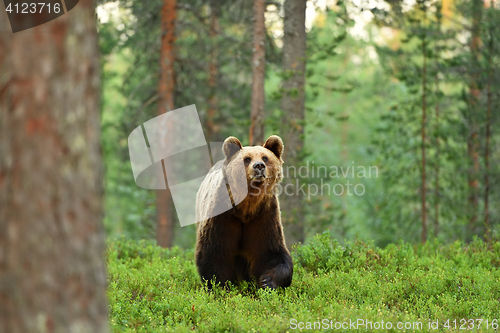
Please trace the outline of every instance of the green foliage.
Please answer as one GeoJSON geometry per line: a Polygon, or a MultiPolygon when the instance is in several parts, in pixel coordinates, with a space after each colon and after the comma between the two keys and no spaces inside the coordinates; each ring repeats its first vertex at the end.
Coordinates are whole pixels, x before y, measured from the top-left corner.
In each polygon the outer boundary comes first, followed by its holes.
{"type": "MultiPolygon", "coordinates": [[[[386,1],[392,8],[384,14],[376,12],[377,24],[396,30],[400,37],[394,37],[393,42],[376,48],[385,72],[396,80],[402,92],[393,101],[393,105],[382,112],[372,138],[377,150],[385,178],[383,184],[383,195],[378,204],[380,223],[375,224],[378,234],[384,234],[386,239],[378,239],[378,244],[382,245],[402,239],[417,241],[421,230],[422,212],[421,205],[423,164],[421,154],[424,146],[426,154],[426,203],[428,234],[447,242],[458,239],[470,241],[473,235],[485,236],[484,211],[480,204],[475,208],[471,207],[470,198],[471,171],[473,163],[470,157],[469,144],[475,124],[479,124],[478,157],[479,165],[484,157],[486,114],[486,91],[488,73],[495,77],[496,63],[490,58],[480,56],[480,63],[471,62],[471,40],[462,36],[465,30],[469,30],[473,20],[473,5],[480,2],[456,1],[453,16],[469,23],[467,27],[448,17],[443,18],[441,1],[418,0],[414,6],[408,7],[402,14],[400,1],[386,1]],[[473,79],[482,90],[476,106],[471,105],[470,86],[473,79]],[[427,133],[423,143],[421,134],[423,128],[427,133]],[[423,119],[424,101],[426,117],[423,119]]],[[[492,17],[498,14],[498,9],[491,8],[485,11],[489,15],[477,23],[482,30],[481,38],[488,37],[490,41],[495,40],[494,45],[500,41],[500,35],[490,30],[492,17]]],[[[498,195],[498,187],[489,187],[490,200],[498,195]]],[[[478,167],[476,176],[482,180],[486,172],[482,167],[478,167]]],[[[477,191],[480,198],[484,196],[485,188],[478,184],[477,191]]],[[[493,52],[483,45],[479,51],[487,55],[493,52]]],[[[499,212],[489,207],[490,218],[499,212]]],[[[489,78],[492,86],[500,82],[489,78]]],[[[496,97],[492,95],[492,104],[497,104],[496,97]]],[[[493,234],[496,228],[493,223],[493,234]]]]}
{"type": "MultiPolygon", "coordinates": [[[[442,13],[441,1],[421,0],[411,3],[399,0],[391,0],[379,8],[362,8],[366,3],[338,2],[324,10],[320,10],[312,27],[307,33],[306,77],[306,119],[295,124],[304,128],[304,148],[299,157],[309,167],[378,167],[378,177],[364,178],[349,175],[335,178],[327,175],[305,177],[301,184],[313,187],[362,184],[366,190],[362,196],[328,193],[306,196],[304,224],[307,238],[327,228],[335,238],[372,240],[381,247],[403,240],[414,242],[421,238],[421,162],[422,92],[426,92],[427,118],[425,124],[428,139],[424,142],[427,153],[427,205],[429,237],[433,239],[434,221],[438,217],[437,238],[443,243],[471,239],[474,233],[467,232],[468,214],[468,172],[470,168],[467,146],[472,119],[478,124],[479,184],[477,234],[483,235],[484,189],[483,179],[487,172],[484,164],[487,87],[492,89],[492,111],[489,162],[489,215],[493,236],[499,232],[500,209],[494,203],[500,200],[500,159],[497,128],[500,84],[500,30],[497,23],[500,19],[500,9],[486,6],[481,21],[481,39],[478,62],[472,65],[469,38],[472,19],[470,1],[457,0],[442,13]],[[480,96],[476,110],[471,113],[468,81],[476,70],[480,96]],[[376,18],[360,32],[353,19],[363,15],[363,10],[370,10],[376,18]],[[422,68],[424,55],[427,61],[426,82],[423,86],[422,68]]],[[[138,188],[134,183],[128,158],[127,137],[131,130],[157,114],[156,96],[158,73],[161,0],[148,3],[122,0],[119,20],[99,25],[100,45],[103,55],[102,145],[106,170],[105,227],[111,237],[123,234],[132,239],[155,238],[155,192],[138,188]]],[[[178,4],[176,55],[176,106],[196,104],[203,123],[207,120],[207,105],[211,96],[217,96],[219,105],[214,122],[220,130],[214,141],[221,141],[229,135],[238,136],[245,145],[250,121],[252,7],[249,1],[223,2],[219,23],[221,32],[214,38],[209,32],[210,6],[208,1],[189,0],[178,4]],[[208,87],[208,63],[215,48],[219,67],[218,85],[214,90],[208,87]]],[[[268,4],[268,27],[266,73],[266,135],[279,134],[282,128],[281,98],[286,94],[297,94],[296,90],[283,91],[282,80],[294,73],[280,70],[281,49],[277,45],[282,12],[278,3],[268,4]]],[[[176,226],[174,243],[187,249],[194,245],[195,226],[183,228],[176,226]]]]}
{"type": "MultiPolygon", "coordinates": [[[[162,249],[146,241],[138,242],[122,239],[108,243],[109,302],[111,327],[114,332],[157,332],[176,331],[246,332],[253,331],[282,332],[290,329],[291,318],[303,323],[323,320],[344,321],[363,319],[372,321],[411,322],[421,321],[426,332],[429,320],[439,320],[441,327],[446,320],[480,318],[492,320],[500,318],[500,243],[486,244],[478,238],[468,245],[457,242],[447,245],[431,242],[425,245],[414,246],[404,242],[381,249],[370,243],[356,241],[342,246],[327,233],[314,236],[308,244],[296,247],[292,253],[295,265],[292,285],[288,289],[272,291],[257,289],[252,285],[234,286],[229,289],[217,288],[209,293],[199,279],[194,262],[193,250],[162,249]]],[[[482,327],[481,332],[489,331],[482,327]]]]}
{"type": "MultiPolygon", "coordinates": [[[[106,168],[105,191],[106,229],[111,238],[122,234],[134,239],[152,239],[155,235],[156,211],[155,192],[138,188],[134,182],[128,154],[127,137],[133,129],[158,114],[157,97],[160,48],[160,25],[162,1],[145,2],[124,0],[118,2],[120,14],[118,18],[111,17],[109,22],[99,25],[100,48],[103,54],[103,68],[102,143],[106,168]]],[[[237,136],[245,143],[250,122],[251,68],[251,35],[247,32],[251,24],[252,3],[246,1],[224,2],[219,21],[220,29],[216,37],[209,35],[210,7],[208,1],[190,0],[178,5],[176,22],[175,107],[196,104],[202,124],[206,124],[208,104],[211,96],[217,96],[217,109],[213,122],[221,130],[206,140],[222,142],[229,135],[237,136]],[[215,49],[218,71],[216,88],[208,88],[209,64],[215,49]]],[[[193,247],[195,234],[193,227],[180,228],[175,220],[175,244],[185,247],[193,247]]],[[[268,47],[273,47],[274,41],[270,38],[268,47]]]]}

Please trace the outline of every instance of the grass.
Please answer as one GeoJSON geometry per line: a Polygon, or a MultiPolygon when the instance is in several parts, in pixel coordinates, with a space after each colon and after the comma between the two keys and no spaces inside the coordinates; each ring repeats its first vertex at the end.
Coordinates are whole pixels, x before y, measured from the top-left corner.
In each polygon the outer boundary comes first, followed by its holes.
{"type": "Polygon", "coordinates": [[[114,332],[258,332],[291,332],[314,327],[319,330],[356,331],[362,332],[375,331],[378,325],[380,332],[454,331],[462,326],[470,331],[491,332],[500,325],[500,243],[485,243],[478,239],[467,245],[457,242],[447,245],[429,242],[425,245],[414,246],[408,243],[392,244],[384,249],[362,242],[347,243],[343,247],[326,233],[313,237],[306,245],[298,246],[292,253],[294,264],[294,275],[291,288],[273,291],[258,289],[251,283],[226,289],[218,288],[208,292],[197,274],[193,250],[162,249],[147,241],[114,240],[108,244],[108,257],[110,325],[114,332]],[[429,329],[430,321],[436,328],[436,320],[439,330],[429,329]]]}

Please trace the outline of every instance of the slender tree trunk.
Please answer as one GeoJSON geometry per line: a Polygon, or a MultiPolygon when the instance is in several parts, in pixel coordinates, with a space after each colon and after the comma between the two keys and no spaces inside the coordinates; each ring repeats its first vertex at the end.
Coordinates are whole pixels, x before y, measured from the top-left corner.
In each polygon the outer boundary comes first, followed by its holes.
{"type": "MultiPolygon", "coordinates": [[[[175,55],[174,51],[175,35],[176,5],[176,0],[163,0],[163,5],[161,17],[161,33],[160,74],[158,95],[159,95],[158,111],[159,115],[174,109],[174,89],[175,85],[174,76],[174,67],[175,55]]],[[[171,247],[173,242],[174,230],[174,211],[173,202],[170,189],[156,191],[157,207],[157,244],[162,247],[171,247]]]]}
{"type": "Polygon", "coordinates": [[[300,179],[290,167],[298,168],[302,161],[301,153],[304,145],[304,132],[303,123],[305,115],[305,96],[304,92],[305,76],[305,53],[306,43],[305,18],[306,0],[286,0],[284,6],[285,15],[284,24],[283,51],[283,69],[285,73],[285,78],[283,82],[283,88],[282,109],[284,113],[283,122],[283,138],[285,146],[284,158],[285,166],[291,172],[286,172],[283,184],[283,192],[280,198],[283,221],[288,246],[295,243],[304,241],[304,229],[303,196],[300,191],[300,179]]]}
{"type": "MultiPolygon", "coordinates": [[[[485,167],[485,185],[484,200],[485,202],[484,215],[485,237],[486,241],[490,239],[489,211],[489,174],[490,170],[489,159],[489,151],[491,132],[491,109],[492,105],[491,78],[491,74],[490,75],[487,88],[487,111],[486,128],[485,167]]],[[[491,73],[491,68],[489,72],[491,73]]]]}
{"type": "Polygon", "coordinates": [[[219,28],[219,22],[221,7],[221,2],[218,0],[211,0],[210,5],[210,30],[211,48],[209,66],[209,75],[208,84],[210,92],[208,104],[207,117],[207,140],[210,142],[218,139],[219,129],[215,122],[215,118],[217,114],[218,108],[217,88],[218,82],[218,66],[219,49],[217,40],[219,28]]]}
{"type": "MultiPolygon", "coordinates": [[[[488,59],[488,71],[487,94],[487,106],[486,129],[485,156],[485,172],[484,181],[485,185],[484,194],[484,216],[485,238],[488,242],[490,239],[489,206],[489,174],[490,170],[489,159],[489,154],[491,131],[491,121],[492,99],[492,95],[491,86],[493,69],[492,66],[492,58],[494,50],[493,45],[494,38],[493,40],[494,27],[492,22],[488,22],[489,28],[488,59]]],[[[494,7],[493,0],[490,3],[491,11],[494,7]]]]}
{"type": "Polygon", "coordinates": [[[483,1],[482,0],[472,1],[473,13],[471,48],[472,65],[469,90],[470,90],[469,103],[469,109],[470,131],[467,144],[470,167],[468,171],[469,203],[469,228],[467,239],[471,240],[473,235],[478,233],[477,218],[478,211],[479,165],[478,142],[478,127],[477,123],[478,107],[478,102],[480,94],[480,90],[478,84],[480,67],[479,60],[479,49],[481,41],[480,36],[480,25],[482,13],[483,1]]]}
{"type": "Polygon", "coordinates": [[[422,156],[422,160],[421,199],[422,221],[422,243],[425,243],[427,238],[427,231],[426,208],[426,151],[425,147],[426,141],[426,80],[426,65],[427,61],[426,48],[426,32],[424,32],[422,43],[423,53],[422,83],[422,114],[421,135],[422,147],[421,145],[422,156]]]}
{"type": "Polygon", "coordinates": [[[435,116],[436,118],[435,129],[437,137],[436,138],[436,144],[435,179],[435,207],[434,211],[435,215],[434,222],[434,237],[438,238],[439,228],[439,214],[440,192],[439,182],[440,178],[440,145],[439,128],[440,116],[439,93],[440,95],[438,72],[437,72],[435,77],[436,93],[437,99],[435,109],[435,116]]]}
{"type": "MultiPolygon", "coordinates": [[[[349,162],[349,155],[347,149],[348,145],[349,127],[348,129],[349,110],[347,109],[343,111],[342,117],[345,118],[342,122],[341,127],[341,132],[340,141],[342,162],[347,166],[349,162]]],[[[340,235],[343,239],[347,238],[347,233],[346,218],[348,215],[347,206],[348,208],[347,199],[347,191],[342,191],[341,197],[342,199],[342,204],[341,213],[338,221],[340,228],[340,235]]],[[[345,69],[351,59],[351,55],[350,52],[346,52],[343,59],[342,64],[345,69]]],[[[342,95],[342,105],[348,105],[347,93],[345,91],[342,95]]]]}
{"type": "MultiPolygon", "coordinates": [[[[16,33],[0,33],[0,282],[0,332],[18,333],[31,332],[108,332],[105,261],[105,237],[102,225],[102,167],[101,162],[99,108],[100,79],[94,1],[81,0],[74,11],[55,20],[30,30],[16,33]]],[[[8,31],[8,22],[0,19],[0,31],[8,31]]]]}
{"type": "MultiPolygon", "coordinates": [[[[440,192],[439,184],[440,178],[440,126],[440,99],[439,76],[439,59],[438,36],[436,36],[434,46],[435,68],[435,92],[436,96],[435,115],[436,150],[435,165],[435,196],[434,211],[435,215],[434,220],[434,237],[437,238],[439,233],[439,214],[440,192]]],[[[437,5],[437,34],[441,34],[441,11],[442,9],[441,2],[438,2],[437,5]]]]}
{"type": "MultiPolygon", "coordinates": [[[[347,149],[348,145],[348,118],[349,114],[346,109],[342,115],[345,116],[345,120],[342,121],[341,128],[341,135],[340,140],[342,161],[345,165],[349,165],[349,158],[347,149]]],[[[340,228],[340,235],[343,239],[347,239],[347,233],[346,218],[348,214],[347,207],[348,207],[347,198],[347,191],[342,191],[341,197],[342,201],[342,205],[340,217],[338,221],[340,228]]],[[[347,101],[346,94],[348,93],[343,93],[342,99],[343,101],[342,105],[347,105],[347,101]]],[[[344,66],[346,66],[350,56],[346,56],[344,59],[344,66]]]]}
{"type": "Polygon", "coordinates": [[[251,112],[251,125],[249,135],[249,139],[250,145],[262,145],[264,142],[264,118],[265,96],[264,88],[265,78],[265,39],[266,35],[265,22],[265,0],[254,0],[253,10],[254,16],[253,52],[252,61],[252,72],[253,78],[252,89],[251,112]]]}

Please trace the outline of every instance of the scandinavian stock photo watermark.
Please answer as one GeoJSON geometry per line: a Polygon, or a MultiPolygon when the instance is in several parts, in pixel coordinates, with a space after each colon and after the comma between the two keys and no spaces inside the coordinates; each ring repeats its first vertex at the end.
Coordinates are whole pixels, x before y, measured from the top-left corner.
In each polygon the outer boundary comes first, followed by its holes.
{"type": "MultiPolygon", "coordinates": [[[[315,165],[315,161],[307,161],[303,166],[287,166],[283,167],[283,177],[292,181],[275,184],[271,189],[265,188],[265,191],[273,191],[278,195],[300,195],[306,197],[308,201],[315,196],[361,196],[365,194],[366,188],[362,181],[364,179],[379,178],[379,168],[376,166],[369,166],[355,165],[353,160],[351,165],[346,166],[338,165],[329,166],[319,165],[315,165]]],[[[261,188],[250,184],[251,187],[256,190],[249,195],[260,195],[261,188]]]]}
{"type": "Polygon", "coordinates": [[[236,177],[220,177],[226,181],[217,190],[217,199],[210,216],[195,217],[195,206],[198,190],[207,175],[215,173],[224,173],[222,142],[206,142],[201,122],[195,105],[192,105],[170,111],[154,118],[135,128],[128,137],[130,159],[135,182],[140,188],[158,190],[169,188],[181,226],[197,223],[199,219],[217,216],[235,207],[249,195],[260,195],[261,191],[270,191],[279,196],[303,196],[308,200],[316,196],[363,196],[366,190],[363,180],[380,177],[378,166],[363,166],[351,161],[350,165],[319,165],[312,161],[307,161],[301,166],[282,166],[284,182],[280,183],[273,182],[271,186],[254,186],[253,182],[247,179],[245,165],[241,153],[234,157],[233,168],[239,169],[235,173],[236,177]]]}

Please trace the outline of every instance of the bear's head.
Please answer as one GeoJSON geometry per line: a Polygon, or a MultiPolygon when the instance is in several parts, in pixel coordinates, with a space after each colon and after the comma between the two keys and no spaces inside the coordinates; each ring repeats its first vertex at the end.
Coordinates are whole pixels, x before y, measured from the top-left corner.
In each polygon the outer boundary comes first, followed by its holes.
{"type": "Polygon", "coordinates": [[[244,185],[246,188],[247,197],[254,197],[254,199],[261,199],[266,196],[274,195],[275,185],[279,183],[283,178],[282,163],[283,165],[282,155],[284,147],[283,143],[280,137],[272,134],[267,140],[263,146],[251,146],[243,147],[240,142],[236,137],[228,137],[223,144],[223,150],[225,157],[225,173],[231,187],[233,198],[236,194],[235,191],[242,190],[244,185]],[[236,180],[246,179],[246,184],[239,184],[236,180]],[[244,171],[245,176],[241,175],[244,171]],[[231,184],[236,184],[236,187],[231,184]]]}

